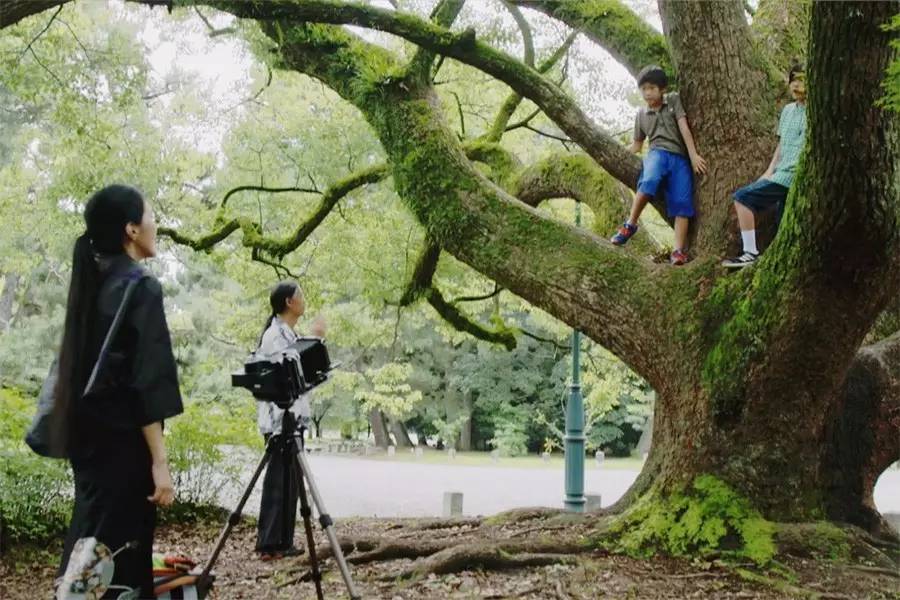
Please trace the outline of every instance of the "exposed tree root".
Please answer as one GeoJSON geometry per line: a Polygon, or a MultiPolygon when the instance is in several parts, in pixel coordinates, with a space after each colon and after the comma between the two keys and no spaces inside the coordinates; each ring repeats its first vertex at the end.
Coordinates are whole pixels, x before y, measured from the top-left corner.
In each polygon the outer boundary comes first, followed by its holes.
{"type": "Polygon", "coordinates": [[[418,536],[420,532],[456,528],[479,528],[483,523],[483,519],[479,518],[454,518],[450,519],[435,519],[423,521],[415,524],[409,527],[403,527],[411,533],[401,535],[403,537],[418,536]]]}
{"type": "Polygon", "coordinates": [[[573,555],[590,552],[590,548],[581,543],[565,540],[543,541],[535,541],[514,541],[474,544],[468,543],[451,546],[429,556],[392,575],[382,578],[388,580],[398,578],[407,579],[429,574],[439,575],[475,569],[502,570],[562,563],[571,564],[576,561],[573,555]]]}
{"type": "Polygon", "coordinates": [[[359,565],[379,561],[403,559],[414,559],[435,554],[457,544],[445,541],[419,541],[417,542],[386,542],[368,552],[348,557],[347,562],[359,565]]]}
{"type": "Polygon", "coordinates": [[[805,523],[779,524],[776,537],[780,553],[805,558],[823,557],[847,561],[860,560],[884,569],[895,568],[900,556],[900,546],[889,540],[877,538],[857,526],[835,524],[827,522],[805,523]]]}
{"type": "MultiPolygon", "coordinates": [[[[342,538],[338,540],[342,553],[346,555],[356,552],[364,553],[372,551],[382,543],[378,540],[366,539],[354,539],[342,538]]],[[[329,545],[316,546],[316,554],[318,560],[322,561],[334,557],[333,548],[329,545]]],[[[308,552],[298,559],[302,563],[309,563],[309,554],[308,552]]]]}
{"type": "Polygon", "coordinates": [[[848,568],[859,571],[864,572],[883,575],[887,575],[896,578],[900,578],[900,573],[896,568],[892,569],[860,565],[848,565],[848,568]]]}
{"type": "Polygon", "coordinates": [[[483,521],[483,525],[510,525],[519,523],[530,520],[540,519],[544,519],[557,516],[561,514],[569,514],[561,509],[557,509],[542,507],[534,507],[530,508],[524,508],[514,509],[497,514],[488,518],[483,521]]]}

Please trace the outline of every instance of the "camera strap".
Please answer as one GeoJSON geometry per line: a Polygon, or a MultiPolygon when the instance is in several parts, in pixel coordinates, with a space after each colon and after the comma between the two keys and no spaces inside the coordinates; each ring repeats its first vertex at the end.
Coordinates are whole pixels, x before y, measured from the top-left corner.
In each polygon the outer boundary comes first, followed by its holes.
{"type": "Polygon", "coordinates": [[[139,269],[130,272],[126,275],[128,282],[121,301],[102,345],[101,349],[86,386],[82,395],[85,396],[91,392],[101,368],[104,364],[113,340],[121,325],[122,320],[128,304],[137,284],[144,277],[144,272],[139,269]]]}

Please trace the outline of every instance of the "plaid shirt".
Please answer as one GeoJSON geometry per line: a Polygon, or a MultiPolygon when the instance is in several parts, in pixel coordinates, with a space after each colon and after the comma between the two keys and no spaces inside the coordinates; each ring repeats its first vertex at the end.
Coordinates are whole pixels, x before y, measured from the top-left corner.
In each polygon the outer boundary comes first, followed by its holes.
{"type": "Polygon", "coordinates": [[[793,180],[797,164],[805,143],[806,123],[806,107],[793,102],[785,106],[781,114],[778,127],[778,132],[781,146],[780,157],[773,174],[768,180],[789,188],[793,180]]]}

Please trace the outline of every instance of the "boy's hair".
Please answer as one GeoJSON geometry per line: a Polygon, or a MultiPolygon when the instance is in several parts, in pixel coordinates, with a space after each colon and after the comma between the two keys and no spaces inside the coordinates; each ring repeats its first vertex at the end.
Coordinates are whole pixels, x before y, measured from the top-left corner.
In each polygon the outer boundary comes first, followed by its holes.
{"type": "Polygon", "coordinates": [[[645,67],[638,73],[637,80],[638,88],[645,83],[649,83],[655,85],[660,88],[665,88],[668,84],[668,78],[664,70],[659,65],[650,65],[645,67]]]}
{"type": "Polygon", "coordinates": [[[803,63],[795,62],[790,68],[788,75],[788,83],[792,82],[796,79],[802,79],[805,75],[805,69],[803,63]]]}

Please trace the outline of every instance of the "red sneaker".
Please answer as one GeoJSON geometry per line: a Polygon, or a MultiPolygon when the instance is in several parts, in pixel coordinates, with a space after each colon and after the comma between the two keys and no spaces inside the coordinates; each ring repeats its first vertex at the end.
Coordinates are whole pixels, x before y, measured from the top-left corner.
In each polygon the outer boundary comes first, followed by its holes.
{"type": "Polygon", "coordinates": [[[675,249],[670,256],[670,262],[672,265],[679,266],[684,265],[689,260],[687,254],[681,249],[675,249]]]}

